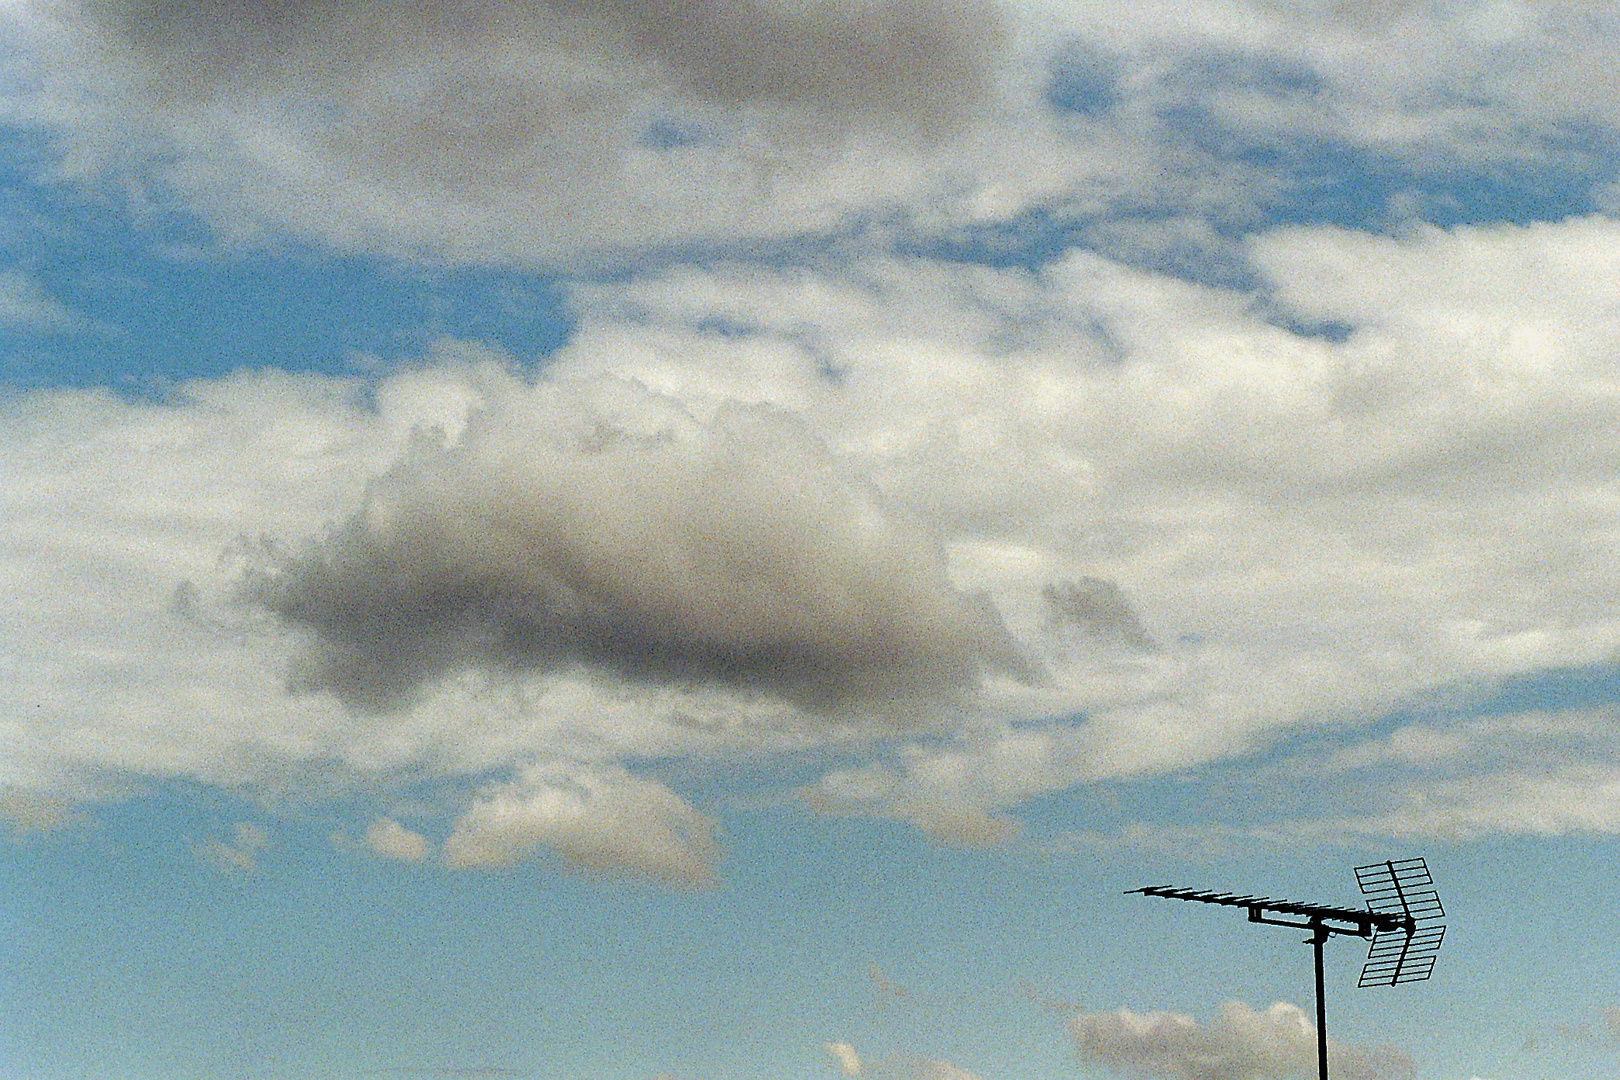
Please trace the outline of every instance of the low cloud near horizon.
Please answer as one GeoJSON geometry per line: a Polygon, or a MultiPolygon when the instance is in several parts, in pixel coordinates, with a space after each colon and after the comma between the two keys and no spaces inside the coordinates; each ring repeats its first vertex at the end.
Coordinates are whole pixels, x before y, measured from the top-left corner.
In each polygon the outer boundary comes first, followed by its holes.
{"type": "MultiPolygon", "coordinates": [[[[1317,1061],[1316,1029],[1301,1008],[1281,1001],[1259,1011],[1239,1001],[1222,1003],[1215,1019],[1205,1024],[1185,1015],[1161,1011],[1138,1013],[1127,1009],[1074,1015],[1068,1028],[1083,1061],[1134,1080],[1281,1080],[1314,1074],[1317,1061]]],[[[1330,1074],[1347,1080],[1411,1080],[1414,1064],[1404,1053],[1388,1048],[1366,1050],[1346,1046],[1330,1038],[1328,1045],[1330,1074]]]]}

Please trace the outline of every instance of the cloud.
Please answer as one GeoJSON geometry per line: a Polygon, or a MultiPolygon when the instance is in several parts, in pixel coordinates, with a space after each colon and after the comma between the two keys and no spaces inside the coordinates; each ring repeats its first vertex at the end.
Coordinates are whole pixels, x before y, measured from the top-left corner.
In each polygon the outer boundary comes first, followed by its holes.
{"type": "Polygon", "coordinates": [[[887,513],[875,491],[846,473],[791,416],[757,408],[725,407],[705,426],[673,403],[615,384],[546,387],[508,410],[493,407],[473,417],[455,447],[420,443],[368,492],[365,508],[333,536],[254,585],[256,597],[288,623],[313,628],[320,638],[302,685],[333,692],[358,710],[387,711],[405,706],[423,681],[467,665],[542,672],[581,662],[632,682],[709,682],[783,696],[810,713],[933,698],[977,685],[982,669],[1018,670],[1016,650],[989,605],[961,596],[948,583],[942,555],[926,533],[887,513]]]}
{"type": "Polygon", "coordinates": [[[83,817],[74,811],[72,800],[55,794],[22,788],[0,787],[0,820],[14,839],[36,834],[48,834],[84,821],[83,817]]]}
{"type": "Polygon", "coordinates": [[[392,818],[382,817],[377,819],[368,827],[364,836],[365,845],[373,853],[384,858],[410,863],[422,863],[426,858],[430,849],[429,841],[423,836],[405,827],[392,818]]]}
{"type": "MultiPolygon", "coordinates": [[[[1083,1060],[1115,1073],[1144,1080],[1278,1080],[1314,1074],[1317,1060],[1316,1030],[1299,1007],[1279,1002],[1260,1012],[1240,1002],[1223,1003],[1215,1020],[1205,1025],[1185,1015],[1159,1011],[1138,1014],[1129,1010],[1078,1014],[1068,1025],[1083,1060]]],[[[1337,1044],[1329,1039],[1330,1074],[1352,1080],[1394,1080],[1413,1076],[1413,1065],[1405,1055],[1387,1048],[1366,1051],[1337,1044]]]]}
{"type": "Polygon", "coordinates": [[[1559,767],[1524,767],[1475,772],[1464,778],[1433,778],[1396,784],[1378,800],[1387,806],[1361,815],[1328,817],[1299,827],[1306,833],[1358,834],[1385,837],[1439,837],[1452,840],[1469,840],[1491,835],[1512,834],[1559,836],[1574,833],[1612,833],[1620,831],[1620,769],[1612,760],[1596,764],[1559,767]]]}
{"type": "MultiPolygon", "coordinates": [[[[395,70],[402,52],[417,66],[450,51],[460,63],[509,58],[509,49],[537,52],[548,58],[565,50],[605,67],[623,67],[626,81],[646,68],[697,96],[732,105],[771,100],[844,111],[931,116],[969,102],[983,92],[1000,22],[995,6],[963,0],[843,0],[810,8],[767,0],[740,0],[693,9],[671,3],[600,0],[572,4],[500,2],[471,8],[434,0],[410,3],[384,17],[373,8],[340,0],[301,0],[262,11],[183,0],[142,3],[123,0],[87,0],[67,16],[108,36],[114,49],[133,49],[156,93],[208,100],[225,93],[260,94],[298,83],[304,92],[351,93],[364,76],[395,70]]],[[[510,118],[516,126],[543,121],[550,101],[534,100],[533,116],[510,118]]]]}
{"type": "Polygon", "coordinates": [[[730,227],[778,233],[766,223],[783,209],[797,223],[831,219],[817,205],[829,189],[882,173],[888,159],[916,156],[986,111],[1004,41],[1001,6],[990,0],[840,0],[812,5],[756,0],[702,5],[624,2],[460,4],[423,0],[388,10],[341,0],[302,0],[270,9],[180,1],[87,0],[38,5],[34,22],[46,90],[24,107],[75,136],[72,168],[179,193],[228,234],[293,231],[344,247],[383,247],[397,254],[432,251],[458,258],[540,261],[620,245],[707,237],[730,227]],[[730,190],[730,209],[714,199],[717,184],[730,190]]]}
{"type": "Polygon", "coordinates": [[[1121,644],[1133,649],[1145,651],[1152,650],[1155,646],[1117,583],[1103,579],[1087,577],[1076,581],[1051,584],[1042,589],[1042,597],[1047,601],[1054,621],[1074,627],[1091,637],[1121,644]]]}
{"type": "Polygon", "coordinates": [[[1246,274],[1231,240],[1292,209],[1370,224],[1465,217],[1492,181],[1567,210],[1592,207],[1614,177],[1602,154],[1620,117],[1620,96],[1596,56],[1620,34],[1614,21],[1572,4],[1485,8],[1478,5],[1149,4],[1125,10],[986,0],[728,0],[695,8],[671,2],[495,3],[475,7],[423,0],[378,11],[346,0],[301,0],[262,10],[187,0],[62,0],[24,4],[12,17],[27,47],[9,112],[60,134],[62,174],[123,183],[161,204],[203,214],[225,239],[260,240],[292,234],[338,247],[412,258],[560,265],[631,262],[683,244],[742,251],[803,237],[960,244],[1040,260],[1055,231],[1119,255],[1232,281],[1246,274]]]}
{"type": "Polygon", "coordinates": [[[980,1080],[979,1075],[943,1059],[927,1059],[915,1065],[911,1070],[907,1070],[904,1074],[917,1080],[980,1080]]]}
{"type": "Polygon", "coordinates": [[[899,1080],[979,1080],[977,1075],[946,1060],[932,1057],[912,1056],[890,1061],[865,1061],[852,1045],[846,1042],[828,1042],[825,1049],[842,1076],[850,1077],[881,1077],[899,1080]]]}
{"type": "Polygon", "coordinates": [[[57,333],[83,332],[93,325],[61,303],[51,298],[37,282],[15,271],[0,272],[0,327],[36,332],[57,333]]]}
{"type": "Polygon", "coordinates": [[[833,1059],[842,1075],[849,1077],[856,1077],[862,1074],[862,1060],[852,1045],[845,1042],[828,1042],[825,1047],[826,1051],[833,1059]]]}
{"type": "Polygon", "coordinates": [[[623,768],[566,768],[543,766],[529,768],[518,782],[488,787],[461,816],[441,849],[446,864],[458,868],[510,866],[538,845],[549,847],[576,863],[591,870],[629,872],[686,887],[706,886],[716,881],[712,865],[719,851],[714,840],[715,823],[660,783],[631,774],[623,768]]]}
{"type": "Polygon", "coordinates": [[[259,853],[270,844],[269,835],[263,827],[251,822],[239,822],[233,828],[231,841],[210,840],[197,844],[194,849],[197,856],[217,870],[226,874],[251,873],[257,869],[259,853]]]}

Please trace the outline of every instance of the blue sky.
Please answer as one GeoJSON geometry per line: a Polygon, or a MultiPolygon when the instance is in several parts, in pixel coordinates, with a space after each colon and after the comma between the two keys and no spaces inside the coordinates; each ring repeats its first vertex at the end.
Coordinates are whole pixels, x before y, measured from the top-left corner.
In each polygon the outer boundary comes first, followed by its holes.
{"type": "Polygon", "coordinates": [[[1328,946],[1328,1030],[1344,1080],[1574,1080],[1620,1069],[1620,919],[1612,884],[1620,822],[1620,438],[1620,99],[1608,69],[1620,13],[1581,2],[1065,4],[985,0],[417,5],[391,10],[319,0],[274,6],[18,0],[0,22],[0,1070],[4,1080],[320,1080],[386,1076],[681,1080],[1275,1080],[1315,1074],[1310,949],[1235,912],[1124,894],[1163,883],[1354,905],[1356,864],[1426,855],[1450,926],[1431,982],[1357,990],[1358,943],[1328,946]]]}

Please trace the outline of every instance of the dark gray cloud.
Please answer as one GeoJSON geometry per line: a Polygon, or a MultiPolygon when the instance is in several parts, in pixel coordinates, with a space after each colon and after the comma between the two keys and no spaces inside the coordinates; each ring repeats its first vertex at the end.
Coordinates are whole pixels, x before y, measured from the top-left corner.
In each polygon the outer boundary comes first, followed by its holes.
{"type": "Polygon", "coordinates": [[[1115,582],[1095,577],[1082,577],[1077,580],[1057,582],[1044,587],[1042,591],[1054,623],[1076,627],[1088,636],[1102,642],[1121,645],[1140,651],[1150,651],[1157,648],[1122,590],[1115,582]]]}
{"type": "Polygon", "coordinates": [[[330,245],[412,258],[535,263],[601,257],[630,247],[701,237],[777,234],[829,223],[828,210],[867,203],[901,178],[842,172],[850,160],[908,160],[976,129],[999,85],[1007,42],[996,0],[740,0],[695,4],[663,0],[414,0],[385,4],[345,0],[61,0],[37,63],[46,88],[29,106],[60,138],[76,174],[111,176],[199,214],[224,235],[249,242],[289,233],[330,245]]]}
{"type": "Polygon", "coordinates": [[[989,603],[961,595],[949,585],[938,544],[923,531],[889,515],[873,492],[841,471],[794,421],[771,410],[735,407],[703,426],[677,416],[652,422],[589,412],[572,420],[496,411],[480,415],[453,449],[423,441],[371,489],[360,512],[326,539],[249,584],[250,593],[288,623],[314,630],[316,642],[297,679],[307,689],[330,691],[360,711],[386,711],[406,705],[426,680],[467,667],[517,672],[586,666],[612,678],[652,684],[717,684],[780,697],[816,714],[937,699],[969,691],[986,669],[1022,670],[1013,643],[989,603]]]}
{"type": "Polygon", "coordinates": [[[613,68],[632,78],[671,83],[702,99],[732,106],[774,101],[846,114],[896,115],[932,126],[973,105],[985,91],[1003,38],[1001,11],[991,0],[834,0],[812,4],[757,0],[696,4],[670,0],[422,0],[384,5],[352,0],[85,0],[67,8],[144,71],[150,87],[164,95],[206,97],[229,91],[359,94],[367,77],[449,56],[465,63],[466,87],[494,74],[499,81],[543,83],[549,100],[470,99],[463,105],[519,112],[501,119],[515,133],[551,109],[593,105],[568,98],[587,87],[592,69],[613,68]],[[549,58],[546,64],[514,63],[514,57],[549,58]]]}

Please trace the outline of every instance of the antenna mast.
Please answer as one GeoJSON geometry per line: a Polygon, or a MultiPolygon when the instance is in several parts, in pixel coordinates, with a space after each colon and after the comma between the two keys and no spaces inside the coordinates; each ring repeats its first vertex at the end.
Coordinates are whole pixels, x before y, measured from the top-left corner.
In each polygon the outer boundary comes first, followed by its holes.
{"type": "Polygon", "coordinates": [[[1323,945],[1333,934],[1371,939],[1371,946],[1357,986],[1364,987],[1423,981],[1430,977],[1444,934],[1444,913],[1424,858],[1385,861],[1356,868],[1357,882],[1369,905],[1366,910],[1277,900],[1267,897],[1158,886],[1145,887],[1127,892],[1248,909],[1248,921],[1310,930],[1314,956],[1319,1080],[1328,1080],[1325,1022],[1323,945]]]}

